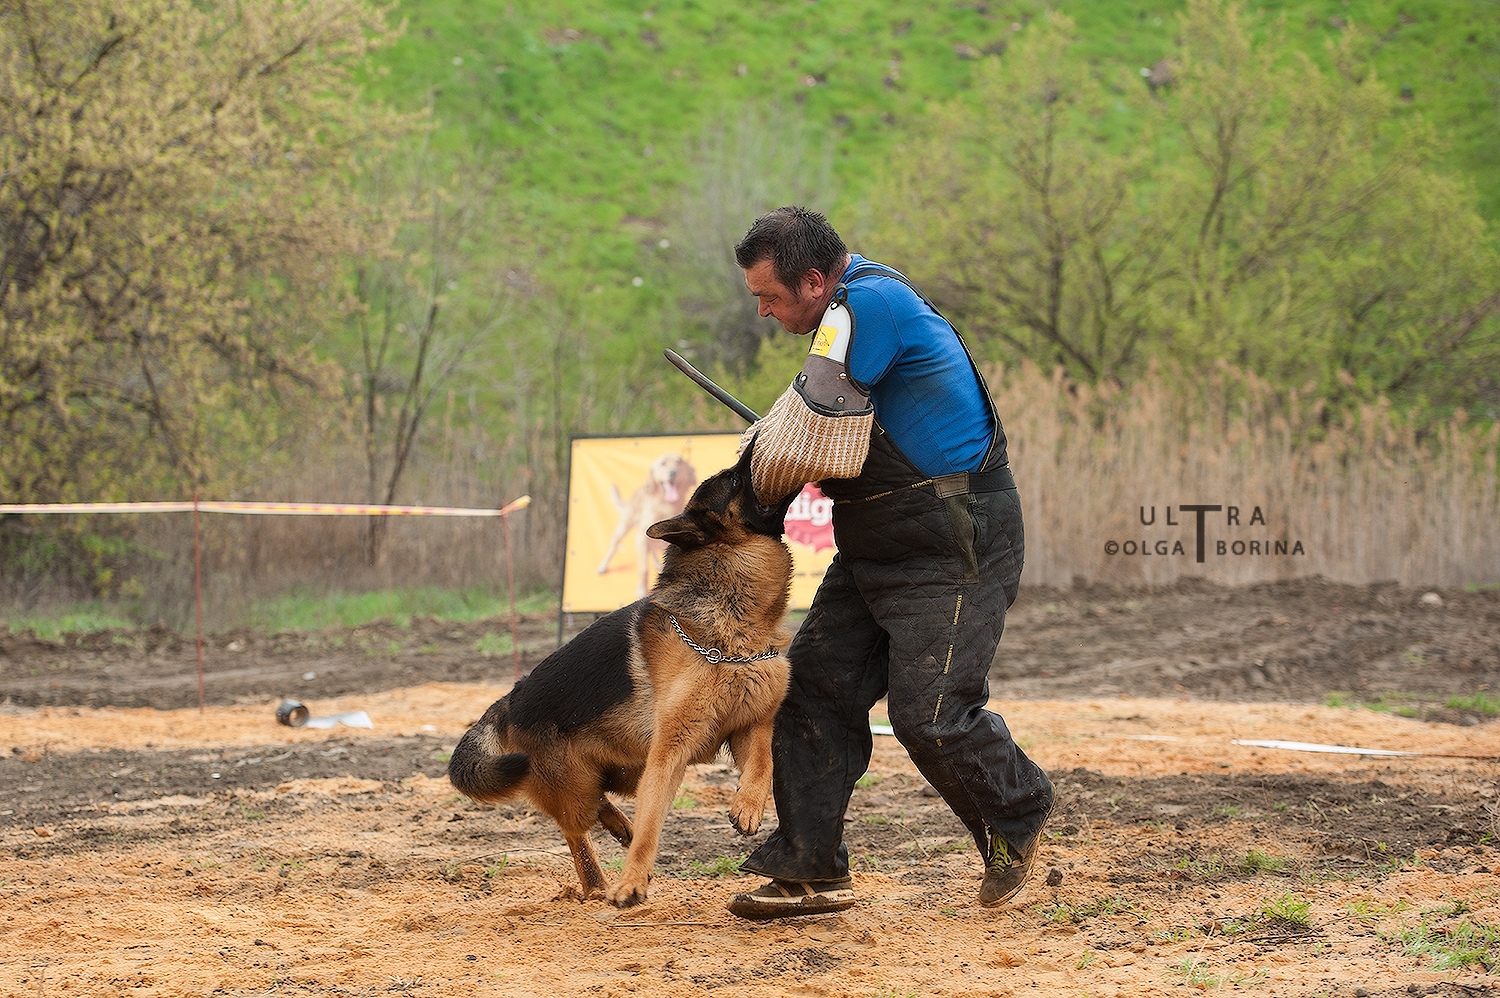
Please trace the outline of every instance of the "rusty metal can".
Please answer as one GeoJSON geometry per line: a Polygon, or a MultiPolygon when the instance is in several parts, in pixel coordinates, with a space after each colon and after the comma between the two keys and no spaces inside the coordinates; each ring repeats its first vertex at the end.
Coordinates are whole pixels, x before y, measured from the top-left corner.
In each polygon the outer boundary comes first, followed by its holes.
{"type": "Polygon", "coordinates": [[[306,724],[310,716],[308,708],[298,701],[289,699],[282,702],[276,710],[276,717],[278,722],[284,725],[292,727],[300,727],[306,724]]]}

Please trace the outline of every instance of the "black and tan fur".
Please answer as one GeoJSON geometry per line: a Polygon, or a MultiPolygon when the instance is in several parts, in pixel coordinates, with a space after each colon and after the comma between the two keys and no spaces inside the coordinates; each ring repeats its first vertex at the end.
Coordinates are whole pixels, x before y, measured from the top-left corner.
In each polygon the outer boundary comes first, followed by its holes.
{"type": "Polygon", "coordinates": [[[770,510],[757,504],[751,486],[748,447],[736,466],[710,477],[694,492],[682,514],[652,525],[647,533],[669,543],[657,585],[649,597],[599,619],[540,664],[463,736],[447,770],[456,789],[479,801],[497,802],[523,795],[556,820],[570,849],[585,898],[602,895],[621,908],[644,901],[665,818],[690,763],[707,762],[726,744],[741,775],[728,815],[736,828],[747,836],[759,828],[771,787],[772,722],[788,688],[789,668],[783,653],[789,637],[784,627],[793,561],[781,537],[788,502],[770,510]],[[589,832],[598,822],[628,849],[620,877],[613,887],[606,882],[589,832]],[[668,613],[696,643],[730,658],[751,657],[775,648],[776,656],[751,662],[711,662],[676,634],[668,613]],[[636,796],[634,825],[606,795],[610,793],[636,796]]]}

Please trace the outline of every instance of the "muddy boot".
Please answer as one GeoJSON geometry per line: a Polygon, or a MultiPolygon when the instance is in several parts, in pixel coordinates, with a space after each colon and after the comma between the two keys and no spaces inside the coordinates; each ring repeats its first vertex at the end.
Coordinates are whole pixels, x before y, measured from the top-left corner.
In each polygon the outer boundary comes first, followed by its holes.
{"type": "Polygon", "coordinates": [[[1042,825],[1031,839],[1020,848],[1011,847],[999,834],[989,830],[989,845],[985,855],[986,872],[981,885],[979,897],[982,906],[991,907],[999,906],[1020,892],[1030,874],[1045,827],[1045,817],[1042,825]]]}
{"type": "Polygon", "coordinates": [[[774,879],[757,890],[734,895],[728,907],[730,912],[738,917],[755,920],[823,914],[841,911],[854,906],[856,900],[851,878],[846,876],[837,880],[827,881],[797,882],[774,879]]]}

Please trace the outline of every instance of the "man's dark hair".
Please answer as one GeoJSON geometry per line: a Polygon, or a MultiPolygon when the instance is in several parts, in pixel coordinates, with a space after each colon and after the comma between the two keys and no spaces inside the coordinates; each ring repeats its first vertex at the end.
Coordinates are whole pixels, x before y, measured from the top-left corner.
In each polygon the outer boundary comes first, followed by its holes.
{"type": "Polygon", "coordinates": [[[824,215],[799,206],[782,206],[758,218],[734,249],[737,264],[745,270],[767,259],[771,259],[776,279],[796,294],[800,278],[809,270],[817,270],[830,278],[841,266],[847,253],[846,245],[824,215]]]}

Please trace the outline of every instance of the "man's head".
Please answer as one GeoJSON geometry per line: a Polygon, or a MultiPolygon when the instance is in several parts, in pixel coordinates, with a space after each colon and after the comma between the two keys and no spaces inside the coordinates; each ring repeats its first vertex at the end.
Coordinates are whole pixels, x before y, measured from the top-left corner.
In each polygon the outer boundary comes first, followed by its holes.
{"type": "Polygon", "coordinates": [[[736,263],[746,272],[746,286],[758,298],[760,316],[773,316],[790,332],[801,334],[813,331],[827,306],[838,278],[847,265],[848,253],[844,242],[823,215],[798,206],[784,206],[759,217],[735,248],[736,263]]]}

